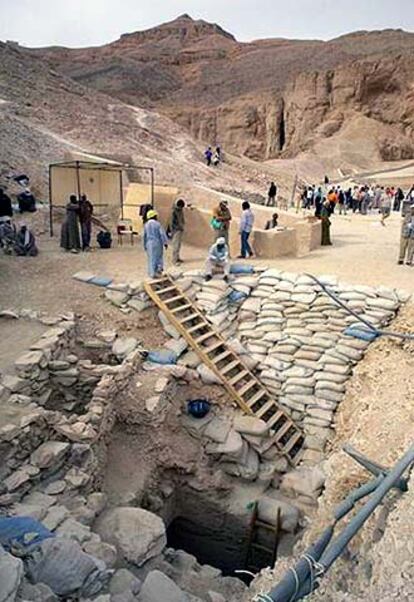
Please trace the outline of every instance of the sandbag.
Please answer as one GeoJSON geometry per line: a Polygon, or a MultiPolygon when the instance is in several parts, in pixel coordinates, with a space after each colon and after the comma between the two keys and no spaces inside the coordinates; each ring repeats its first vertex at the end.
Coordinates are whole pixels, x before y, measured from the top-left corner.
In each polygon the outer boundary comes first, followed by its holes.
{"type": "Polygon", "coordinates": [[[53,538],[54,534],[50,531],[41,523],[34,518],[21,516],[14,517],[4,517],[0,518],[0,544],[8,551],[16,547],[24,549],[39,544],[47,538],[53,538]]]}
{"type": "Polygon", "coordinates": [[[158,351],[149,351],[147,357],[148,361],[164,365],[167,364],[176,364],[177,360],[177,355],[174,351],[167,349],[163,349],[158,351]]]}
{"type": "Polygon", "coordinates": [[[45,540],[22,557],[26,568],[26,574],[33,583],[43,583],[49,586],[57,596],[72,596],[87,597],[97,594],[108,583],[113,571],[107,570],[104,562],[84,552],[77,542],[67,539],[54,537],[45,540]]]}
{"type": "Polygon", "coordinates": [[[230,273],[235,274],[250,274],[254,273],[254,267],[250,265],[240,264],[235,263],[237,264],[232,264],[230,267],[230,273]]]}

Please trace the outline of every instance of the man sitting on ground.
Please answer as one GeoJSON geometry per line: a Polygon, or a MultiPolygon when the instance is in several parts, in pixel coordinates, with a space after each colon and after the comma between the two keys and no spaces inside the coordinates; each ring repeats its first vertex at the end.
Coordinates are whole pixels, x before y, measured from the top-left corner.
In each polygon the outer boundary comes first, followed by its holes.
{"type": "Polygon", "coordinates": [[[271,220],[266,221],[265,230],[275,229],[274,228],[278,227],[278,217],[279,217],[277,213],[274,213],[272,216],[271,220]]]}
{"type": "Polygon", "coordinates": [[[222,269],[224,273],[224,280],[227,282],[230,271],[229,252],[225,237],[222,237],[217,239],[215,243],[210,247],[205,266],[205,277],[206,281],[211,280],[213,275],[213,269],[218,268],[222,269]]]}
{"type": "Polygon", "coordinates": [[[13,216],[13,210],[11,201],[8,195],[4,193],[3,189],[0,187],[0,222],[6,222],[10,220],[13,216]]]}
{"type": "Polygon", "coordinates": [[[38,250],[36,244],[35,238],[31,231],[27,228],[26,224],[21,224],[20,229],[16,236],[16,241],[14,245],[14,251],[16,255],[21,256],[29,256],[34,257],[38,255],[38,250]]]}

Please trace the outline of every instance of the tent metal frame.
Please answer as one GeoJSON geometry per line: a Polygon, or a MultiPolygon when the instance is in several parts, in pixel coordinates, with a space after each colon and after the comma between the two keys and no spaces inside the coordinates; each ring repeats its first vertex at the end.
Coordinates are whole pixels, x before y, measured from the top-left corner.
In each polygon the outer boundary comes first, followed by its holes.
{"type": "Polygon", "coordinates": [[[111,171],[119,173],[120,200],[121,216],[123,220],[124,214],[124,206],[128,206],[124,204],[123,183],[123,172],[129,169],[135,169],[141,171],[145,171],[150,173],[150,192],[151,206],[154,207],[155,171],[153,167],[131,164],[125,164],[113,162],[96,162],[84,160],[75,160],[71,161],[64,161],[49,164],[49,224],[50,236],[54,236],[53,227],[53,198],[52,171],[55,167],[72,169],[76,169],[77,191],[77,196],[79,199],[82,193],[80,178],[80,172],[82,169],[102,171],[111,171]]]}

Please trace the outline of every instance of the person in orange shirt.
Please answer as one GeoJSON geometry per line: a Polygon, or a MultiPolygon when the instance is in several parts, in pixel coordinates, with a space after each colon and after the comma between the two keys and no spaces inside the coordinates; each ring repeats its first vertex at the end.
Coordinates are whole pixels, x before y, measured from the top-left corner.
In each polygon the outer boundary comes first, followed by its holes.
{"type": "Polygon", "coordinates": [[[336,204],[338,200],[337,194],[334,188],[333,188],[328,192],[327,199],[329,202],[330,207],[329,208],[330,214],[334,214],[336,204]]]}

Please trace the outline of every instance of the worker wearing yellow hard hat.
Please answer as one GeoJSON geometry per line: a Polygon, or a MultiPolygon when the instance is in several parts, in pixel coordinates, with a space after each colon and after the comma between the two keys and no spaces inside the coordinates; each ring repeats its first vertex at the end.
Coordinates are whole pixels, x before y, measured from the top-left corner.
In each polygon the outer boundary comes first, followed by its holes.
{"type": "Polygon", "coordinates": [[[162,274],[163,270],[163,255],[164,251],[168,246],[168,239],[164,229],[157,218],[158,214],[156,210],[150,209],[146,214],[146,222],[144,228],[144,237],[143,241],[144,245],[144,249],[147,255],[148,261],[148,274],[152,279],[162,274]]]}

